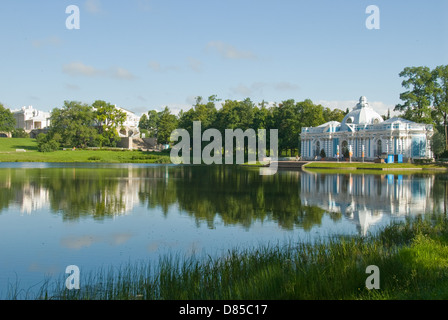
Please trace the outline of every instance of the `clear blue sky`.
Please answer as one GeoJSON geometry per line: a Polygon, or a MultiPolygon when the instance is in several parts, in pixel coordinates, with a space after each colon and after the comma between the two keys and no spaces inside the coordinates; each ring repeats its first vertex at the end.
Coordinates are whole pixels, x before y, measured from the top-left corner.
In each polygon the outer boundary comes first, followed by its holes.
{"type": "Polygon", "coordinates": [[[399,102],[399,94],[404,91],[399,73],[404,67],[425,65],[431,68],[448,63],[448,1],[370,0],[320,1],[278,0],[85,0],[80,1],[46,0],[2,0],[0,4],[0,40],[2,45],[0,56],[0,102],[13,110],[29,104],[45,112],[63,106],[64,100],[74,100],[91,103],[99,98],[140,114],[151,109],[161,110],[166,104],[174,111],[191,108],[196,96],[206,97],[215,94],[222,99],[243,99],[248,97],[257,102],[264,100],[278,102],[288,99],[303,100],[308,98],[329,107],[352,108],[362,94],[382,113],[399,102]],[[365,12],[368,5],[376,5],[380,10],[380,30],[368,30],[364,23],[369,15],[365,12]],[[80,30],[66,29],[67,5],[77,5],[80,10],[80,30]]]}

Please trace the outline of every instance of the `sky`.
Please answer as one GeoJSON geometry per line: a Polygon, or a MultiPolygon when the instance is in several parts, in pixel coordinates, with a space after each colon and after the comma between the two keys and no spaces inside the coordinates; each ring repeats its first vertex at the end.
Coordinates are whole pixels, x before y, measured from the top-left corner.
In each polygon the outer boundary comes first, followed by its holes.
{"type": "Polygon", "coordinates": [[[102,99],[139,115],[150,110],[161,110],[167,105],[174,113],[191,108],[197,96],[208,97],[215,94],[220,99],[278,102],[290,99],[301,101],[309,99],[328,108],[352,109],[361,96],[366,96],[371,105],[381,114],[385,114],[401,101],[400,93],[406,91],[398,74],[406,67],[417,66],[435,67],[448,64],[448,1],[380,0],[306,0],[80,0],[1,0],[0,5],[0,102],[12,110],[31,105],[36,109],[46,111],[63,107],[65,99],[89,103],[102,99]],[[68,29],[66,21],[73,23],[73,11],[65,12],[70,4],[79,7],[79,29],[68,29]],[[366,12],[368,5],[374,5],[379,9],[378,19],[371,20],[373,12],[366,12]],[[365,21],[378,24],[379,29],[367,28],[365,21]]]}

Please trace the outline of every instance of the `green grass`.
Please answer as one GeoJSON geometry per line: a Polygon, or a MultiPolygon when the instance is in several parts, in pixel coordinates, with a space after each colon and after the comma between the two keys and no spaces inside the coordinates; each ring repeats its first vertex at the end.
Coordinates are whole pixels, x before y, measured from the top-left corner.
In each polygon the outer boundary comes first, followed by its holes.
{"type": "Polygon", "coordinates": [[[0,138],[0,153],[9,152],[16,152],[16,149],[24,149],[28,152],[32,151],[30,152],[36,151],[37,153],[37,143],[35,139],[27,138],[0,138]]]}
{"type": "Polygon", "coordinates": [[[86,150],[78,149],[74,151],[70,149],[65,151],[61,150],[58,151],[45,153],[37,151],[37,143],[35,139],[25,138],[0,138],[0,162],[93,162],[116,163],[171,163],[169,154],[165,153],[148,152],[125,150],[86,150]],[[25,149],[27,152],[16,152],[16,149],[25,149]]]}
{"type": "Polygon", "coordinates": [[[161,257],[155,265],[141,262],[91,273],[81,280],[81,290],[65,290],[63,279],[54,286],[47,283],[37,298],[50,299],[139,299],[164,300],[198,299],[207,300],[236,299],[263,300],[278,299],[282,300],[295,299],[344,299],[348,300],[367,299],[448,299],[448,223],[446,217],[440,216],[422,218],[388,226],[380,233],[366,237],[361,236],[333,238],[328,241],[318,241],[314,243],[301,243],[282,245],[262,246],[244,249],[235,249],[218,258],[192,256],[188,257],[172,256],[161,257]],[[365,285],[368,275],[365,268],[370,265],[377,265],[380,271],[380,289],[368,290],[365,285]]]}

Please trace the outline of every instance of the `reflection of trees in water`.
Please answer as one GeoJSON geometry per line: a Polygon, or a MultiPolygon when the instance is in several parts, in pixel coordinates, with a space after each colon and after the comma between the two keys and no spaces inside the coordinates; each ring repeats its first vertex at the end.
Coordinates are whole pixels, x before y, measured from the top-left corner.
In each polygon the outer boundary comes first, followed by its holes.
{"type": "Polygon", "coordinates": [[[437,179],[435,179],[433,187],[431,191],[431,196],[434,202],[437,206],[439,208],[443,208],[443,212],[446,216],[448,210],[447,206],[448,196],[448,175],[446,174],[439,174],[438,176],[437,174],[437,179]]]}
{"type": "Polygon", "coordinates": [[[76,220],[83,217],[91,217],[100,220],[125,212],[138,203],[145,205],[150,209],[159,208],[166,215],[171,208],[178,208],[195,218],[198,224],[205,222],[212,229],[217,218],[227,225],[238,224],[248,228],[256,221],[265,221],[269,219],[275,221],[283,228],[290,229],[297,225],[307,229],[320,224],[325,211],[316,207],[302,205],[300,198],[300,180],[298,172],[280,172],[273,176],[260,176],[258,170],[229,166],[154,166],[137,168],[60,168],[38,169],[10,169],[0,170],[2,192],[0,194],[0,208],[8,208],[12,201],[21,202],[17,198],[23,197],[23,192],[31,187],[37,191],[44,190],[51,210],[67,220],[76,220]]]}
{"type": "Polygon", "coordinates": [[[184,179],[175,179],[176,185],[177,199],[180,208],[195,217],[197,221],[206,221],[211,228],[217,216],[226,224],[239,224],[249,229],[254,221],[263,221],[270,219],[277,222],[282,228],[291,229],[297,225],[309,227],[316,224],[320,224],[324,211],[316,207],[312,208],[302,205],[300,198],[300,180],[297,172],[280,172],[272,176],[260,176],[258,169],[254,170],[232,166],[217,166],[213,167],[182,167],[184,179]]]}
{"type": "Polygon", "coordinates": [[[125,190],[120,190],[120,179],[127,170],[115,169],[93,169],[65,168],[45,171],[45,178],[42,182],[42,186],[49,190],[50,198],[50,207],[53,212],[61,213],[64,219],[71,220],[75,220],[85,216],[91,216],[95,219],[100,220],[122,212],[125,208],[125,203],[124,198],[126,197],[125,190]]]}
{"type": "Polygon", "coordinates": [[[84,216],[91,216],[95,219],[101,219],[123,211],[124,207],[125,191],[119,191],[119,179],[113,179],[124,176],[120,169],[91,169],[69,168],[54,168],[50,169],[16,169],[0,170],[0,177],[2,182],[0,196],[0,208],[8,208],[13,201],[26,207],[30,201],[49,201],[50,210],[62,214],[63,219],[74,220],[84,216]],[[46,198],[38,199],[31,199],[27,195],[31,190],[33,194],[45,194],[46,198]]]}

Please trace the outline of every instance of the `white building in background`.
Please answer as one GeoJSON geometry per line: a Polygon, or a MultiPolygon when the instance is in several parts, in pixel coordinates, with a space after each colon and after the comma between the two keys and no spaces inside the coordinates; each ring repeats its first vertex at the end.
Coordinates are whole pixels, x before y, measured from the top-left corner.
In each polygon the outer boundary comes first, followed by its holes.
{"type": "Polygon", "coordinates": [[[396,117],[384,121],[382,117],[370,107],[364,95],[353,110],[346,115],[341,123],[334,121],[329,122],[316,127],[303,127],[301,134],[301,157],[305,160],[312,160],[320,156],[323,149],[327,158],[336,159],[337,153],[341,157],[351,151],[353,160],[373,160],[384,154],[393,155],[402,155],[404,161],[411,159],[423,159],[434,158],[430,145],[430,139],[434,133],[432,125],[422,124],[396,117]]]}
{"type": "Polygon", "coordinates": [[[50,113],[41,111],[35,109],[31,106],[25,107],[25,106],[20,109],[12,111],[13,115],[16,120],[16,129],[23,129],[28,132],[29,132],[35,129],[44,129],[50,127],[50,113]]]}
{"type": "Polygon", "coordinates": [[[123,130],[118,130],[119,132],[119,136],[124,137],[138,137],[140,133],[139,128],[139,126],[140,116],[138,116],[134,113],[128,110],[118,107],[115,104],[115,108],[125,113],[126,115],[126,119],[124,123],[123,124],[123,130]]]}

